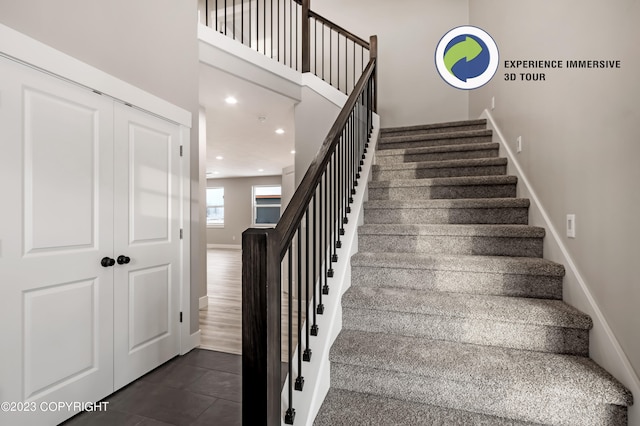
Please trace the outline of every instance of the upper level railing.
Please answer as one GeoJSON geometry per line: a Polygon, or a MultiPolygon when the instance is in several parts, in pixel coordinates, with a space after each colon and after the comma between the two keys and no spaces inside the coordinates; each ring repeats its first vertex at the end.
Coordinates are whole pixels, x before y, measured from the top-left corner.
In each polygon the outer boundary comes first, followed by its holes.
{"type": "Polygon", "coordinates": [[[371,39],[371,56],[339,114],[276,227],[271,229],[248,229],[242,235],[242,405],[243,425],[268,425],[295,424],[295,392],[302,392],[304,388],[304,374],[312,355],[313,337],[329,330],[319,330],[316,316],[324,313],[323,295],[329,294],[329,281],[334,275],[333,265],[338,261],[338,250],[343,245],[341,240],[356,192],[373,124],[373,113],[376,109],[376,39],[374,35],[371,39]],[[283,412],[281,399],[282,385],[281,375],[283,362],[288,366],[287,409],[283,412]],[[283,282],[287,291],[282,292],[283,282]],[[287,343],[282,345],[283,335],[287,343]]]}
{"type": "Polygon", "coordinates": [[[311,0],[205,0],[201,6],[201,22],[215,30],[283,64],[301,72],[311,72],[346,94],[350,93],[370,59],[371,44],[309,9],[311,0]]]}

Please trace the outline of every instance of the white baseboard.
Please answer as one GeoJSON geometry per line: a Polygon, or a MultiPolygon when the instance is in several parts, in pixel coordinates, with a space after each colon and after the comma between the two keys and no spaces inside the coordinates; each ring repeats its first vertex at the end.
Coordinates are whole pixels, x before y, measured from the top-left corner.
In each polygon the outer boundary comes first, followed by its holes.
{"type": "MultiPolygon", "coordinates": [[[[578,269],[562,239],[560,234],[551,221],[549,216],[524,172],[518,160],[488,109],[484,110],[480,117],[488,120],[488,127],[494,132],[494,141],[499,142],[501,152],[505,152],[509,160],[509,173],[518,177],[518,193],[520,197],[529,198],[531,202],[529,219],[531,225],[544,227],[548,232],[544,242],[544,257],[565,266],[566,274],[564,280],[564,301],[591,316],[593,323],[593,328],[590,333],[590,357],[608,371],[629,389],[634,395],[636,399],[640,397],[640,380],[603,314],[591,292],[584,278],[578,269]]],[[[629,425],[635,425],[640,426],[640,403],[629,407],[629,425]]]]}
{"type": "Polygon", "coordinates": [[[232,249],[239,250],[243,249],[241,244],[207,244],[207,248],[210,249],[210,248],[215,249],[232,249]]]}
{"type": "Polygon", "coordinates": [[[208,309],[208,296],[206,295],[199,298],[199,310],[203,310],[208,309]]]}

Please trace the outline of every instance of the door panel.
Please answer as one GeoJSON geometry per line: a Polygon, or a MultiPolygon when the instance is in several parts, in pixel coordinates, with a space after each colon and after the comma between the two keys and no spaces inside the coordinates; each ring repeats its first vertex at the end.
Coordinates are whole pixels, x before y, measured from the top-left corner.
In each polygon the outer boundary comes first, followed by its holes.
{"type": "MultiPolygon", "coordinates": [[[[0,57],[0,148],[0,189],[3,205],[0,211],[0,309],[3,319],[0,323],[0,335],[4,344],[0,366],[0,400],[42,402],[99,400],[113,391],[113,268],[102,268],[100,259],[113,254],[113,100],[0,57]]],[[[32,413],[0,413],[0,424],[52,425],[74,414],[64,411],[46,412],[39,410],[32,413]]]]}
{"type": "Polygon", "coordinates": [[[97,363],[96,359],[99,342],[96,332],[98,321],[96,314],[99,310],[95,307],[97,288],[96,279],[56,285],[24,292],[24,333],[23,337],[24,349],[25,397],[30,400],[39,396],[53,386],[63,386],[95,371],[97,363]]]}
{"type": "Polygon", "coordinates": [[[156,343],[170,334],[171,312],[171,273],[169,264],[156,267],[130,271],[129,276],[129,351],[134,352],[156,343]]]}
{"type": "Polygon", "coordinates": [[[130,155],[129,162],[130,189],[129,194],[129,203],[131,207],[129,211],[130,244],[142,244],[154,242],[167,242],[169,237],[171,213],[171,161],[170,154],[172,139],[171,134],[145,127],[135,122],[129,122],[130,155]]]}
{"type": "Polygon", "coordinates": [[[96,162],[100,139],[96,131],[98,118],[95,107],[79,104],[74,101],[25,87],[23,91],[24,107],[24,171],[25,233],[26,253],[31,254],[50,250],[94,248],[95,216],[96,210],[95,185],[98,180],[96,174],[99,170],[96,162]]]}
{"type": "Polygon", "coordinates": [[[128,256],[131,262],[116,266],[114,295],[115,311],[114,327],[115,389],[119,388],[175,356],[179,353],[179,288],[180,254],[179,223],[180,214],[179,191],[179,153],[180,139],[179,126],[121,104],[115,104],[115,190],[116,198],[114,246],[114,256],[128,256]]]}

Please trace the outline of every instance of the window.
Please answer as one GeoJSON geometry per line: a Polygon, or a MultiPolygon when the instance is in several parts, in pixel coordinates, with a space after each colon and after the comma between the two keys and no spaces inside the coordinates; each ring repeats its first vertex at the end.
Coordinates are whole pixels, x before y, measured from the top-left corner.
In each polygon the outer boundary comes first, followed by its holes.
{"type": "Polygon", "coordinates": [[[275,226],[279,220],[281,212],[281,185],[273,186],[253,186],[253,225],[258,226],[275,226]]]}
{"type": "Polygon", "coordinates": [[[206,192],[207,210],[207,227],[224,227],[224,187],[215,187],[213,188],[207,188],[206,192]]]}

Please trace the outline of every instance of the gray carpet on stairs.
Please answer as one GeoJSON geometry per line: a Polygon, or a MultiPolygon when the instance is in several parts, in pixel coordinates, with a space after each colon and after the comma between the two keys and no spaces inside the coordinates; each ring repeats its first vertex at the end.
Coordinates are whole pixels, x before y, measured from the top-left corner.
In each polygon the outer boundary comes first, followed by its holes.
{"type": "Polygon", "coordinates": [[[588,357],[591,318],[562,301],[563,266],[543,259],[544,229],[528,225],[529,200],[516,198],[516,177],[506,175],[506,159],[498,157],[498,149],[484,120],[382,129],[365,209],[364,225],[358,229],[358,253],[351,258],[351,286],[342,297],[343,329],[330,349],[331,388],[315,420],[315,425],[519,425],[548,424],[590,426],[627,424],[627,406],[634,402],[630,392],[588,357]]]}

